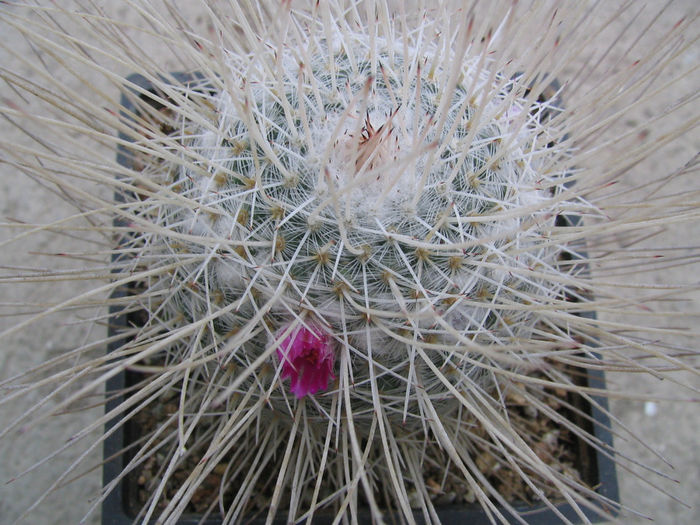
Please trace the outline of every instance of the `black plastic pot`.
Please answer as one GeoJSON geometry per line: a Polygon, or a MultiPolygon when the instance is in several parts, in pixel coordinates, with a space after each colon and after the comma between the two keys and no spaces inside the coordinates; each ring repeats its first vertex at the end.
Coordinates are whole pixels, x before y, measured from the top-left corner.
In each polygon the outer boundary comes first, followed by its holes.
{"type": "MultiPolygon", "coordinates": [[[[575,416],[574,423],[596,437],[611,452],[604,454],[579,439],[578,448],[578,468],[584,482],[609,501],[618,502],[619,498],[609,419],[605,412],[609,406],[605,397],[592,396],[597,406],[593,406],[580,396],[572,393],[567,401],[588,417],[575,416]]],[[[119,425],[121,417],[117,417],[106,424],[104,448],[103,486],[108,487],[120,474],[129,461],[128,445],[136,440],[135,429],[129,422],[119,425]]],[[[102,506],[102,525],[123,525],[132,523],[140,508],[136,501],[137,488],[131,477],[124,477],[105,499],[102,506]]],[[[436,507],[441,521],[446,524],[457,524],[484,525],[491,523],[488,516],[478,504],[436,507]]],[[[124,400],[124,389],[136,383],[139,378],[132,372],[124,372],[108,380],[106,412],[116,407],[124,400]]],[[[554,524],[562,522],[553,511],[544,505],[539,507],[515,505],[527,522],[536,525],[554,524]]],[[[139,312],[124,313],[119,306],[111,306],[110,337],[115,336],[130,326],[137,326],[142,322],[139,312]]],[[[580,379],[581,385],[597,389],[605,389],[604,372],[597,370],[587,370],[587,376],[580,379]]],[[[172,75],[171,80],[180,83],[196,82],[205,86],[202,76],[177,73],[172,75]]],[[[141,75],[132,75],[127,80],[147,91],[155,92],[153,84],[141,75]]],[[[131,102],[138,94],[132,91],[131,96],[122,95],[123,116],[128,119],[127,113],[134,113],[137,107],[131,102]]],[[[126,147],[120,145],[117,155],[118,163],[126,167],[132,167],[132,159],[126,147]]],[[[565,517],[573,522],[579,521],[578,516],[572,507],[567,504],[560,504],[557,508],[565,517]]],[[[580,219],[575,216],[561,216],[557,218],[557,226],[576,226],[580,219]]],[[[201,516],[184,515],[179,522],[184,525],[201,523],[201,516]]],[[[314,523],[331,523],[331,518],[321,512],[315,514],[314,523]]],[[[123,297],[130,292],[126,288],[114,291],[113,298],[123,297]]],[[[589,519],[595,521],[598,516],[593,510],[583,509],[589,519]]],[[[121,340],[109,344],[108,353],[121,347],[121,340]]],[[[366,515],[359,518],[361,523],[372,523],[371,517],[368,511],[366,515]]],[[[211,525],[220,524],[221,520],[207,519],[204,523],[211,525]]],[[[579,315],[590,318],[595,318],[594,312],[586,312],[579,315]]],[[[124,201],[124,195],[116,195],[118,201],[124,201]]],[[[130,142],[129,137],[123,134],[119,137],[130,142]]],[[[614,514],[616,508],[612,506],[607,511],[614,514]]],[[[565,254],[564,258],[572,259],[573,255],[565,254]]],[[[416,516],[418,523],[422,521],[420,516],[416,516]]],[[[261,519],[251,523],[264,523],[261,519]]],[[[274,523],[287,523],[283,519],[274,523]]]]}

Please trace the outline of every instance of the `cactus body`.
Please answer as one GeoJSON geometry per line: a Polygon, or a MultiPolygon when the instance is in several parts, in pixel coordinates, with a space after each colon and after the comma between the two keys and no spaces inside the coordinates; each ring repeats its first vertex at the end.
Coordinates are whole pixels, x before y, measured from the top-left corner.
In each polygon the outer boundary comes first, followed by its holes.
{"type": "MultiPolygon", "coordinates": [[[[541,115],[550,102],[531,104],[513,92],[517,82],[478,68],[473,60],[457,71],[456,86],[447,92],[442,84],[452,82],[433,48],[403,56],[381,43],[382,50],[369,60],[367,40],[352,36],[353,47],[331,51],[323,44],[306,51],[315,58],[307,65],[293,63],[293,57],[256,57],[249,63],[231,65],[232,80],[249,70],[240,100],[225,94],[213,98],[216,119],[198,127],[186,141],[193,161],[184,167],[165,166],[173,178],[168,188],[201,207],[173,206],[161,215],[160,227],[193,237],[186,245],[195,262],[179,267],[178,279],[198,285],[179,290],[172,313],[193,321],[212,309],[211,297],[222,297],[221,306],[238,301],[236,309],[216,317],[216,332],[221,336],[241,328],[264,309],[264,329],[236,348],[226,360],[250,362],[276,343],[287,326],[314,322],[333,339],[333,345],[351,360],[355,390],[372,406],[369,366],[375,368],[380,400],[399,420],[420,420],[419,413],[406,414],[404,399],[417,411],[414,391],[418,383],[436,400],[453,397],[444,383],[434,378],[415,349],[422,347],[436,367],[450,371],[456,388],[471,388],[480,381],[481,348],[529,339],[535,320],[522,308],[523,302],[545,304],[562,298],[561,285],[533,275],[533,267],[545,274],[556,266],[561,247],[547,242],[547,233],[560,206],[551,198],[562,174],[543,175],[540,169],[562,152],[548,142],[541,115]],[[467,86],[488,92],[482,107],[467,86]]],[[[150,249],[167,252],[172,240],[164,235],[150,249]]],[[[515,362],[528,356],[514,355],[515,362]]]]}

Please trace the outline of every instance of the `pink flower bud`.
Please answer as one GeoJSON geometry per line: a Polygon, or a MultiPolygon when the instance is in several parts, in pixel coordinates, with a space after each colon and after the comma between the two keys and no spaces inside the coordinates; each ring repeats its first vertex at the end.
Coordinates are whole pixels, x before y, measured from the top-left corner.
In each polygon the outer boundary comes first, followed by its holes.
{"type": "Polygon", "coordinates": [[[309,328],[303,326],[285,338],[277,350],[278,357],[282,362],[282,379],[291,378],[291,392],[300,398],[327,388],[329,379],[335,379],[332,369],[334,365],[335,357],[332,340],[329,334],[317,326],[309,325],[309,328]]]}

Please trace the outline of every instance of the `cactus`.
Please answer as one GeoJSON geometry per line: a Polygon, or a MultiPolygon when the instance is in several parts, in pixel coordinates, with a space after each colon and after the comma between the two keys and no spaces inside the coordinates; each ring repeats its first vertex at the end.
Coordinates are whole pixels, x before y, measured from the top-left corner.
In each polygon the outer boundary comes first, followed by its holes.
{"type": "MultiPolygon", "coordinates": [[[[565,174],[543,175],[539,168],[566,154],[566,147],[554,147],[551,136],[557,132],[539,121],[552,100],[532,104],[517,95],[517,81],[498,77],[484,107],[475,106],[467,85],[486,85],[490,73],[473,62],[458,71],[460,82],[441,102],[437,78],[446,74],[434,46],[392,62],[387,43],[377,44],[375,65],[365,58],[369,42],[354,34],[355,46],[336,51],[323,44],[305,51],[313,58],[309,66],[294,65],[292,57],[254,57],[253,65],[232,66],[231,77],[254,67],[261,75],[248,74],[252,93],[234,99],[227,93],[212,97],[215,121],[193,128],[186,142],[191,165],[182,167],[165,162],[161,169],[171,177],[167,189],[186,199],[157,213],[159,226],[166,232],[140,251],[170,265],[186,254],[194,261],[177,267],[176,281],[190,285],[177,288],[163,315],[193,320],[215,313],[214,331],[219,337],[262,319],[265,327],[225,358],[237,364],[255,361],[267,348],[281,350],[279,339],[312,322],[334,348],[352,361],[354,391],[370,410],[377,401],[398,421],[421,424],[415,389],[420,383],[433,401],[451,399],[450,410],[459,404],[449,389],[469,389],[485,382],[479,363],[487,352],[481,348],[529,339],[536,321],[523,304],[553,304],[565,300],[557,259],[563,247],[547,240],[557,214],[567,206],[553,196],[565,174]],[[424,358],[439,368],[452,370],[450,385],[437,380],[423,381],[432,374],[424,358]],[[175,251],[170,231],[193,237],[175,251]],[[218,306],[211,306],[212,297],[224,297],[218,306]],[[334,61],[335,72],[328,74],[328,61],[334,61]]],[[[171,275],[164,275],[163,290],[173,289],[171,275]]],[[[527,362],[527,353],[512,360],[527,362]]]]}
{"type": "MultiPolygon", "coordinates": [[[[630,243],[642,239],[649,224],[693,220],[699,213],[666,196],[642,201],[638,218],[610,218],[606,190],[612,180],[653,150],[630,139],[628,157],[607,165],[594,157],[609,144],[598,138],[610,119],[577,90],[577,75],[555,84],[573,50],[589,40],[574,25],[577,9],[566,15],[538,3],[522,28],[514,23],[523,12],[477,14],[447,7],[391,15],[386,3],[321,3],[307,9],[283,2],[280,9],[201,6],[212,15],[212,33],[195,38],[184,16],[172,11],[176,24],[144,3],[137,9],[163,39],[197,71],[185,80],[134,56],[116,36],[98,45],[77,45],[55,22],[61,44],[49,44],[32,25],[7,20],[39,47],[85,64],[118,84],[130,101],[120,112],[44,92],[4,69],[1,76],[16,89],[40,95],[65,116],[56,121],[5,107],[5,116],[77,131],[87,138],[119,146],[128,159],[125,167],[37,139],[32,162],[24,149],[5,148],[3,158],[76,199],[93,232],[107,232],[112,262],[95,266],[95,277],[110,271],[110,282],[24,320],[6,336],[55,311],[91,305],[97,292],[112,292],[110,320],[126,313],[136,322],[106,338],[116,347],[108,356],[87,356],[89,343],[58,360],[62,370],[42,381],[56,385],[49,399],[62,397],[64,377],[85,381],[51,410],[61,410],[93,393],[119,372],[140,374],[109,412],[118,427],[135,424],[146,427],[146,436],[129,450],[123,476],[150,477],[137,520],[172,522],[196,507],[219,513],[232,524],[255,512],[296,522],[326,511],[358,519],[366,507],[375,519],[439,521],[435,506],[442,500],[477,502],[495,521],[528,520],[517,505],[537,500],[566,523],[558,504],[565,501],[579,519],[611,516],[619,505],[594,491],[562,445],[573,440],[609,455],[610,448],[595,437],[574,398],[606,412],[597,395],[607,394],[581,381],[592,369],[650,372],[666,378],[674,368],[697,374],[687,355],[676,356],[655,326],[640,339],[624,332],[645,326],[598,321],[584,312],[636,308],[643,303],[596,284],[597,275],[613,275],[619,252],[608,251],[610,235],[631,231],[630,243]],[[147,78],[149,89],[97,65],[101,51],[147,78]],[[520,57],[518,47],[537,18],[554,22],[520,57]],[[116,200],[83,190],[69,176],[86,177],[119,194],[116,200]],[[660,366],[639,360],[636,352],[662,359],[660,366]],[[560,41],[556,24],[571,32],[571,42],[560,41]],[[58,163],[55,175],[43,165],[58,163]]],[[[616,90],[643,97],[645,82],[662,67],[650,59],[630,78],[612,72],[598,90],[614,99],[616,90]]],[[[118,23],[105,16],[82,18],[91,35],[123,35],[118,23]]],[[[25,394],[42,366],[6,383],[25,394]]],[[[53,27],[52,10],[36,9],[43,25],[53,27]]],[[[75,436],[77,442],[104,422],[100,419],[75,436]]],[[[112,481],[92,508],[115,489],[112,481]]],[[[660,45],[652,55],[663,58],[668,49],[660,45]]]]}

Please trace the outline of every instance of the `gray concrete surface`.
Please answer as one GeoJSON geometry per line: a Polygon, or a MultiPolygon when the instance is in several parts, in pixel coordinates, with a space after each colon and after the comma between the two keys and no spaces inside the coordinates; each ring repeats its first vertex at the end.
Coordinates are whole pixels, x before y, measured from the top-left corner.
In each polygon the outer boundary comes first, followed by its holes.
{"type": "MultiPolygon", "coordinates": [[[[676,480],[659,480],[643,473],[641,479],[624,471],[619,472],[622,502],[663,525],[690,525],[700,523],[700,457],[698,453],[700,418],[697,403],[661,403],[645,406],[643,402],[619,400],[612,403],[613,413],[651,448],[663,455],[674,468],[665,470],[676,480]],[[662,488],[684,502],[680,503],[647,485],[647,479],[654,479],[662,488]]],[[[8,484],[3,482],[58,448],[99,413],[99,408],[45,421],[36,426],[25,428],[0,443],[0,524],[10,523],[33,502],[39,487],[48,487],[77,456],[72,451],[30,475],[8,484]]],[[[100,335],[99,328],[90,328],[87,323],[73,324],[69,315],[53,316],[37,327],[0,342],[0,379],[4,379],[34,364],[43,362],[65,349],[100,335]]],[[[7,165],[0,165],[0,221],[11,219],[46,222],[72,212],[71,207],[51,191],[37,188],[34,182],[7,165]]],[[[27,518],[26,523],[41,525],[78,523],[101,484],[100,451],[89,454],[89,463],[97,468],[49,497],[27,518]]],[[[79,239],[67,239],[52,235],[32,236],[0,250],[0,273],[7,275],[24,266],[54,266],[56,258],[27,255],[33,253],[78,250],[85,246],[79,239]]],[[[11,283],[0,286],[0,329],[13,325],[19,304],[39,304],[75,293],[75,283],[11,283]]],[[[665,173],[700,150],[700,135],[694,130],[676,140],[651,162],[638,166],[634,180],[653,180],[659,169],[665,173]]],[[[623,392],[648,393],[660,397],[676,397],[680,391],[669,382],[634,376],[610,377],[613,386],[623,392]]],[[[695,255],[700,241],[700,224],[685,224],[670,229],[662,240],[670,245],[695,247],[695,255]]],[[[639,443],[618,439],[616,443],[621,453],[662,469],[663,464],[639,443]]],[[[42,392],[0,408],[0,428],[39,401],[42,392]]],[[[649,274],[647,278],[659,283],[688,281],[700,274],[696,264],[692,270],[680,268],[649,274]]],[[[666,30],[678,18],[697,9],[695,0],[683,0],[675,3],[654,31],[666,30]]],[[[31,56],[29,45],[6,27],[0,26],[0,38],[21,56],[31,56]]],[[[7,50],[0,50],[0,64],[34,79],[34,74],[7,50]]],[[[3,120],[0,125],[0,140],[26,142],[25,137],[3,120]]],[[[700,88],[698,74],[684,78],[670,95],[700,88]]],[[[700,49],[697,44],[680,59],[679,66],[700,63],[700,49]]],[[[135,20],[134,12],[117,2],[109,8],[125,20],[135,20]]],[[[695,292],[682,307],[695,312],[700,311],[700,297],[695,292]]],[[[621,1],[598,4],[599,16],[610,13],[621,1]]],[[[642,517],[630,515],[622,518],[622,522],[629,525],[646,522],[642,517]]],[[[656,111],[664,110],[669,98],[656,101],[656,111]]],[[[61,76],[60,80],[79,85],[76,79],[61,76]]],[[[699,388],[697,377],[684,378],[699,388]]],[[[1,229],[0,240],[8,238],[8,230],[1,229]]],[[[98,524],[98,515],[93,515],[87,523],[98,524]]],[[[20,9],[3,3],[0,10],[20,9]]],[[[614,22],[621,29],[628,18],[614,22]]],[[[115,98],[119,95],[111,86],[106,87],[115,98]]],[[[678,344],[695,344],[680,337],[678,344]]],[[[202,25],[203,19],[193,16],[194,23],[202,25]]],[[[651,1],[652,8],[660,5],[661,1],[651,1]]],[[[643,111],[638,118],[650,118],[643,111]]],[[[0,99],[10,96],[0,91],[0,99]]],[[[608,44],[600,41],[601,49],[608,44]]],[[[700,188],[697,178],[695,189],[700,188]]]]}

